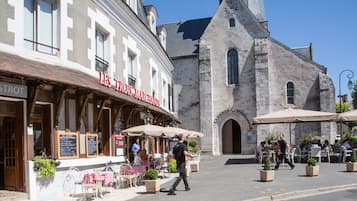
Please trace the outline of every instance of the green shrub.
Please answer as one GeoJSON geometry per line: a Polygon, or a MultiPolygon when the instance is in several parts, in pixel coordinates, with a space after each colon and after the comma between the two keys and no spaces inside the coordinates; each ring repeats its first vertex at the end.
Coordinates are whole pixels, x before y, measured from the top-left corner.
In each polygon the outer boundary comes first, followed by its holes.
{"type": "Polygon", "coordinates": [[[145,179],[150,180],[156,180],[158,176],[158,171],[156,169],[150,168],[146,171],[145,179]]]}
{"type": "Polygon", "coordinates": [[[271,170],[271,166],[269,157],[266,157],[264,160],[264,170],[271,170]]]}
{"type": "Polygon", "coordinates": [[[34,170],[42,177],[50,177],[55,175],[56,167],[58,164],[55,160],[51,159],[47,159],[40,157],[42,156],[37,156],[33,158],[34,162],[34,170]]]}
{"type": "Polygon", "coordinates": [[[177,172],[176,161],[175,159],[170,159],[169,164],[169,172],[172,173],[176,173],[177,172]]]}
{"type": "Polygon", "coordinates": [[[278,140],[277,135],[273,133],[269,133],[265,138],[266,144],[270,144],[274,141],[277,141],[278,140]]]}
{"type": "Polygon", "coordinates": [[[351,157],[350,161],[354,163],[355,162],[357,162],[356,155],[356,151],[352,151],[351,156],[351,157]]]}
{"type": "Polygon", "coordinates": [[[307,162],[308,166],[316,166],[317,160],[311,157],[309,158],[308,158],[307,162]]]}
{"type": "Polygon", "coordinates": [[[190,140],[188,143],[188,150],[193,153],[197,153],[196,154],[200,152],[200,148],[197,141],[195,140],[190,140]]]}

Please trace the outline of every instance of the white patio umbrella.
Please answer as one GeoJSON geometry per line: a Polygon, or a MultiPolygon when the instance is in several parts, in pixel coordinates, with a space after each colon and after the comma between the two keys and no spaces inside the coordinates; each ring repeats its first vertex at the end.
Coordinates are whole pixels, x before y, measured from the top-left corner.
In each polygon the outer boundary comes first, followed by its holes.
{"type": "Polygon", "coordinates": [[[189,137],[197,137],[201,138],[205,135],[203,133],[191,130],[189,130],[189,137]]]}
{"type": "Polygon", "coordinates": [[[285,123],[289,123],[290,145],[291,143],[291,123],[312,122],[320,122],[333,121],[337,121],[337,114],[335,113],[323,112],[311,110],[295,109],[290,108],[282,110],[281,110],[260,116],[253,118],[253,124],[268,124],[285,123]]]}
{"type": "Polygon", "coordinates": [[[141,126],[136,126],[126,129],[122,131],[121,132],[126,134],[130,136],[138,136],[145,135],[159,137],[157,136],[162,136],[166,134],[165,131],[165,127],[154,125],[139,125],[141,126]]]}
{"type": "Polygon", "coordinates": [[[335,113],[323,112],[311,110],[295,109],[290,108],[282,110],[281,110],[264,115],[253,118],[253,124],[263,124],[284,123],[289,123],[310,122],[317,122],[332,121],[336,121],[337,119],[337,114],[335,113]]]}
{"type": "Polygon", "coordinates": [[[357,110],[353,110],[351,111],[340,113],[338,115],[338,119],[341,121],[357,121],[357,110]]]}
{"type": "Polygon", "coordinates": [[[168,127],[164,127],[165,129],[165,134],[166,134],[170,137],[174,137],[179,134],[183,134],[186,138],[190,133],[189,130],[184,129],[176,127],[166,126],[168,127]]]}

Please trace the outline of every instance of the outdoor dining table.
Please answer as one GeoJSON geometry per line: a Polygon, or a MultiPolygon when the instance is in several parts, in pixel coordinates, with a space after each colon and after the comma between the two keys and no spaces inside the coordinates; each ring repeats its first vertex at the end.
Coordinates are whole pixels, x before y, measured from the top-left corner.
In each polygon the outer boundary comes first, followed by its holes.
{"type": "Polygon", "coordinates": [[[102,187],[105,186],[112,186],[113,184],[113,176],[114,176],[113,172],[109,171],[105,171],[107,172],[100,172],[88,173],[83,176],[82,185],[82,186],[86,192],[89,189],[94,189],[96,197],[101,197],[103,196],[103,192],[102,187]]]}
{"type": "Polygon", "coordinates": [[[132,166],[133,170],[137,172],[139,174],[137,183],[142,184],[144,183],[144,175],[145,177],[147,167],[144,165],[134,165],[136,166],[132,166]]]}

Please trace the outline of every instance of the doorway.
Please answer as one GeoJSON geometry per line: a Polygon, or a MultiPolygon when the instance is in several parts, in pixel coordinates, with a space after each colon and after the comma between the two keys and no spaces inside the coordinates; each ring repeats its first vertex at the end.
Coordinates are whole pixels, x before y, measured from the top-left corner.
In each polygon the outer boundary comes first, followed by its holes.
{"type": "Polygon", "coordinates": [[[226,121],[222,129],[222,153],[225,154],[241,154],[241,128],[240,126],[235,120],[231,119],[227,121],[226,121]]]}
{"type": "Polygon", "coordinates": [[[23,132],[24,134],[23,109],[23,102],[0,101],[0,189],[21,191],[25,191],[24,176],[24,163],[23,159],[24,157],[23,153],[24,139],[23,132]]]}
{"type": "Polygon", "coordinates": [[[98,147],[99,155],[109,156],[110,154],[110,124],[111,126],[110,117],[110,109],[104,108],[100,119],[98,123],[98,147]]]}

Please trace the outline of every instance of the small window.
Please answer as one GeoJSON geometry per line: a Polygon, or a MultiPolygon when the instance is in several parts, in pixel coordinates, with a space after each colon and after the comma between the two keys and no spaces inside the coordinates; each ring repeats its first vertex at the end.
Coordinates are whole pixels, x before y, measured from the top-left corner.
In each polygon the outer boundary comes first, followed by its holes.
{"type": "Polygon", "coordinates": [[[288,82],[287,85],[287,103],[290,104],[295,104],[294,101],[294,84],[292,82],[288,82]]]}
{"type": "Polygon", "coordinates": [[[128,84],[133,87],[136,88],[136,84],[137,74],[136,76],[137,68],[137,62],[136,55],[134,53],[130,52],[128,54],[128,84]]]}
{"type": "Polygon", "coordinates": [[[96,63],[96,71],[101,72],[106,72],[108,71],[109,63],[106,59],[108,56],[108,52],[109,52],[106,47],[107,39],[108,38],[106,34],[99,30],[96,30],[96,53],[95,57],[96,63]]]}
{"type": "Polygon", "coordinates": [[[59,28],[59,12],[57,6],[57,1],[55,0],[50,1],[46,0],[24,0],[24,44],[25,48],[33,50],[39,52],[52,55],[58,55],[59,51],[59,42],[58,38],[59,28]]]}
{"type": "Polygon", "coordinates": [[[163,79],[162,86],[162,103],[163,107],[167,108],[168,106],[168,83],[164,80],[163,79]]]}
{"type": "Polygon", "coordinates": [[[227,65],[228,83],[229,85],[234,84],[239,84],[239,74],[238,57],[238,52],[234,49],[230,49],[227,54],[227,65]]]}
{"type": "Polygon", "coordinates": [[[157,87],[158,89],[157,84],[157,72],[153,67],[152,69],[152,75],[151,79],[152,91],[152,96],[155,97],[157,96],[157,87]]]}
{"type": "Polygon", "coordinates": [[[235,19],[234,18],[230,18],[229,21],[229,26],[231,27],[235,27],[235,19]]]}

